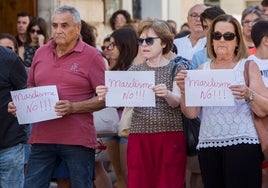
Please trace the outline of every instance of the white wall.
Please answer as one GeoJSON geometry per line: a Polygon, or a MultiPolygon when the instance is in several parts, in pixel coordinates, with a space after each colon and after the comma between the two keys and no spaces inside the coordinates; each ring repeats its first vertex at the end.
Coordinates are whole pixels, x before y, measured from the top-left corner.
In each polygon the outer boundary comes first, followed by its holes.
{"type": "Polygon", "coordinates": [[[203,0],[141,0],[142,6],[142,19],[149,17],[154,18],[162,19],[164,20],[171,19],[177,22],[178,28],[179,30],[180,25],[187,21],[187,14],[189,9],[195,4],[199,3],[203,3],[203,0]]]}
{"type": "Polygon", "coordinates": [[[142,19],[145,19],[149,17],[152,18],[162,19],[162,0],[142,0],[141,3],[141,7],[142,7],[141,11],[142,19]]]}

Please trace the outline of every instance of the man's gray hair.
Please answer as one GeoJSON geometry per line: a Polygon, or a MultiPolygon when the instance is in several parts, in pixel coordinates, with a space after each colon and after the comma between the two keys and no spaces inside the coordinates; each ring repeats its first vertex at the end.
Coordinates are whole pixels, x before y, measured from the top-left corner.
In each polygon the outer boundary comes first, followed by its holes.
{"type": "Polygon", "coordinates": [[[66,5],[64,5],[60,7],[55,10],[54,14],[64,13],[66,12],[70,12],[72,14],[74,23],[77,24],[81,24],[81,21],[80,14],[74,7],[66,5]]]}

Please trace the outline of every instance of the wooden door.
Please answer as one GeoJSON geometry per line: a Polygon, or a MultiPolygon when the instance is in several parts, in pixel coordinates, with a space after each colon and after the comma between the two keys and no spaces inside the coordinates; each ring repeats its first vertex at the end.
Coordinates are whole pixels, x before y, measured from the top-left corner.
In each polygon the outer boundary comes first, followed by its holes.
{"type": "Polygon", "coordinates": [[[16,33],[17,13],[22,12],[28,12],[31,16],[36,17],[37,15],[37,0],[0,0],[0,33],[9,33],[14,35],[18,34],[16,33]]]}

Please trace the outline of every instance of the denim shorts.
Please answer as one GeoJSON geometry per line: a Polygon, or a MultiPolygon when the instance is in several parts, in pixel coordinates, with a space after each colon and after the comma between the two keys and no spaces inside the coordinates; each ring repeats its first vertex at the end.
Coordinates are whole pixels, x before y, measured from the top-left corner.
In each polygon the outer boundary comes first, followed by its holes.
{"type": "Polygon", "coordinates": [[[55,179],[53,178],[58,179],[66,179],[70,178],[69,170],[67,164],[63,161],[62,160],[58,166],[57,166],[55,170],[52,178],[55,179]]]}
{"type": "Polygon", "coordinates": [[[113,137],[110,137],[106,140],[118,140],[120,144],[123,144],[128,142],[128,139],[123,137],[115,136],[111,136],[113,137]]]}
{"type": "Polygon", "coordinates": [[[3,188],[22,188],[24,183],[24,152],[25,152],[24,148],[25,144],[18,144],[18,145],[8,148],[0,150],[0,187],[3,188]]]}

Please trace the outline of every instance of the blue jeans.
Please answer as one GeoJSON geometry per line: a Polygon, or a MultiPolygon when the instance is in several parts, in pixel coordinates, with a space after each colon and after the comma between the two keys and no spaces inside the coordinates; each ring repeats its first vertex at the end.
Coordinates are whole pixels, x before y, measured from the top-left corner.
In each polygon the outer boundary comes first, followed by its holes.
{"type": "Polygon", "coordinates": [[[56,166],[58,166],[61,160],[67,164],[69,170],[71,182],[71,187],[78,188],[93,188],[93,181],[95,154],[95,150],[81,146],[77,146],[54,144],[32,144],[31,151],[28,163],[26,174],[24,188],[45,188],[49,187],[50,181],[56,166]]]}
{"type": "Polygon", "coordinates": [[[31,147],[30,144],[28,144],[29,137],[32,129],[32,124],[28,124],[30,125],[26,125],[26,131],[27,139],[27,143],[25,145],[25,159],[24,164],[27,164],[28,162],[29,156],[31,151],[31,147]]]}
{"type": "Polygon", "coordinates": [[[0,150],[0,187],[3,188],[21,188],[23,187],[24,179],[24,144],[19,144],[17,145],[9,148],[3,149],[0,150]]]}

